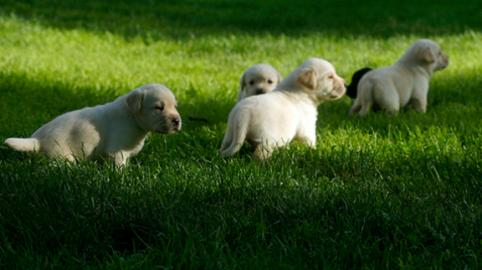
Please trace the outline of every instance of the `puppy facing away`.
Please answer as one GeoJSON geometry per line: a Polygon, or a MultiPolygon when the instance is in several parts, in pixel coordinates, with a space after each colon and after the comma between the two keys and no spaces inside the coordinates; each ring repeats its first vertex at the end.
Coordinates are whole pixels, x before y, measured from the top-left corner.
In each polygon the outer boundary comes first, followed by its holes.
{"type": "Polygon", "coordinates": [[[256,64],[251,67],[245,71],[241,78],[240,83],[240,90],[238,96],[238,102],[243,99],[250,96],[268,93],[275,89],[276,86],[280,83],[281,79],[281,75],[275,68],[268,64],[256,64]]]}
{"type": "Polygon", "coordinates": [[[28,138],[9,138],[5,141],[6,145],[15,150],[25,152],[41,152],[52,158],[60,158],[73,162],[98,156],[113,160],[116,166],[120,167],[126,165],[128,158],[135,155],[142,149],[145,139],[149,132],[170,133],[181,131],[181,119],[176,107],[176,101],[172,92],[164,86],[159,84],[148,84],[133,90],[109,103],[65,113],[59,116],[41,127],[28,138]]]}
{"type": "Polygon", "coordinates": [[[251,143],[255,147],[254,156],[260,159],[265,159],[271,156],[274,149],[285,145],[294,139],[298,139],[303,143],[314,148],[316,144],[316,132],[317,106],[324,101],[336,100],[344,95],[345,91],[344,81],[336,73],[333,65],[323,59],[311,58],[306,61],[279,84],[275,90],[266,94],[249,97],[240,101],[232,110],[229,115],[227,128],[220,151],[221,155],[225,157],[231,156],[239,151],[245,140],[251,143]]]}
{"type": "Polygon", "coordinates": [[[429,81],[434,72],[446,68],[449,63],[448,56],[443,53],[438,44],[433,41],[426,39],[422,39],[415,42],[394,65],[370,71],[363,76],[358,84],[358,94],[350,111],[350,115],[357,114],[361,116],[367,115],[373,106],[375,105],[385,112],[394,115],[398,114],[399,110],[409,104],[418,112],[426,112],[427,98],[429,87],[429,81]]]}
{"type": "Polygon", "coordinates": [[[355,72],[352,77],[350,85],[346,86],[347,92],[346,90],[346,95],[350,97],[351,99],[355,99],[357,96],[357,91],[358,93],[357,87],[359,82],[364,75],[374,69],[367,67],[360,69],[355,72]]]}

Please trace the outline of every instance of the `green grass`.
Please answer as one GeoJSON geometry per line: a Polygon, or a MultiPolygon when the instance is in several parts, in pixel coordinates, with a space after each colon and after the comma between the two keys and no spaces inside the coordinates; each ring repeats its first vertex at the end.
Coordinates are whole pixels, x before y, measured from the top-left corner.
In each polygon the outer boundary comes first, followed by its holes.
{"type": "Polygon", "coordinates": [[[407,1],[397,4],[387,4],[383,1],[304,1],[292,6],[291,1],[222,1],[218,0],[162,2],[158,1],[53,1],[3,1],[0,7],[0,141],[12,136],[29,136],[38,127],[63,112],[108,101],[142,84],[157,82],[167,85],[177,96],[184,122],[183,131],[176,135],[150,137],[141,153],[123,170],[117,170],[109,163],[83,162],[74,166],[0,147],[0,269],[55,268],[128,269],[132,268],[231,269],[369,268],[390,269],[480,269],[482,257],[482,54],[482,7],[479,1],[407,1]],[[234,105],[241,73],[254,63],[269,62],[285,75],[310,56],[324,57],[335,65],[339,74],[348,81],[355,70],[364,66],[379,67],[393,63],[414,40],[422,37],[437,40],[452,61],[448,69],[435,74],[430,84],[429,105],[426,115],[405,110],[398,118],[375,113],[363,119],[346,117],[351,102],[348,97],[319,106],[317,149],[312,150],[295,143],[276,152],[271,160],[262,163],[252,159],[247,146],[233,159],[221,159],[217,153],[226,125],[227,114],[234,105]],[[210,123],[188,121],[188,116],[205,117],[210,123]]]}

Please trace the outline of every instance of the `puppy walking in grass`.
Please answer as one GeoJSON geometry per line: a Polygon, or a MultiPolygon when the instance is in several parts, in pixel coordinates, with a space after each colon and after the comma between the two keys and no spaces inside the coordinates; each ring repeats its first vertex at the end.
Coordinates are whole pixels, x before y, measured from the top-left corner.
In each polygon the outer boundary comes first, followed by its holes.
{"type": "Polygon", "coordinates": [[[145,139],[149,132],[172,133],[181,130],[181,118],[176,109],[176,100],[171,91],[163,85],[155,84],[149,84],[136,89],[118,98],[112,102],[94,107],[81,109],[63,114],[41,127],[29,138],[10,138],[5,141],[6,145],[18,151],[27,152],[41,152],[52,158],[61,158],[72,162],[96,156],[100,156],[112,159],[116,166],[125,166],[129,157],[136,155],[143,147],[145,139]]]}
{"type": "Polygon", "coordinates": [[[271,156],[274,149],[285,145],[296,138],[313,148],[316,144],[316,132],[317,106],[324,101],[335,100],[343,96],[345,92],[344,80],[337,75],[333,66],[327,61],[316,58],[311,58],[306,61],[279,84],[275,91],[262,95],[253,96],[240,101],[229,114],[227,129],[220,150],[222,156],[227,157],[236,154],[246,140],[255,146],[254,155],[260,159],[265,159],[271,156]]]}
{"type": "Polygon", "coordinates": [[[372,70],[364,74],[357,86],[358,92],[353,94],[356,98],[353,105],[350,110],[349,115],[357,114],[361,116],[367,115],[373,107],[379,108],[388,113],[394,115],[398,114],[399,110],[410,103],[415,110],[419,112],[426,112],[429,81],[435,71],[445,69],[449,63],[448,58],[441,50],[438,44],[430,40],[422,39],[414,43],[394,65],[384,68],[372,70]]]}
{"type": "Polygon", "coordinates": [[[243,99],[250,96],[268,93],[274,90],[281,80],[281,75],[275,68],[268,64],[256,64],[251,67],[243,73],[240,82],[240,90],[238,96],[238,102],[243,99]]]}

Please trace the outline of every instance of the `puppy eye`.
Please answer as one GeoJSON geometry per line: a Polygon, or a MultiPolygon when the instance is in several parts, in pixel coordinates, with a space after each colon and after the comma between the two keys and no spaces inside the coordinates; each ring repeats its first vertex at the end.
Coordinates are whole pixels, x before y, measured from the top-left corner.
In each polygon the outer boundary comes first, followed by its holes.
{"type": "Polygon", "coordinates": [[[269,83],[267,84],[272,84],[274,82],[271,80],[266,81],[269,83]]]}
{"type": "Polygon", "coordinates": [[[253,85],[254,83],[254,81],[252,80],[248,82],[250,83],[248,84],[253,85]]]}
{"type": "Polygon", "coordinates": [[[330,79],[334,79],[334,75],[329,75],[328,78],[330,79]]]}
{"type": "Polygon", "coordinates": [[[164,105],[160,105],[162,106],[157,106],[156,105],[155,110],[162,112],[164,109],[164,105]]]}

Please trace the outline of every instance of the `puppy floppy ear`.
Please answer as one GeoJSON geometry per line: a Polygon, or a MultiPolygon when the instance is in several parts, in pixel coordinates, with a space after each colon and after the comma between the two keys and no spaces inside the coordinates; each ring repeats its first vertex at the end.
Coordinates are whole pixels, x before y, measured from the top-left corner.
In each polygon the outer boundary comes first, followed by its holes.
{"type": "Polygon", "coordinates": [[[132,91],[127,97],[126,100],[126,104],[130,111],[134,113],[137,113],[141,111],[144,95],[143,91],[138,90],[134,90],[136,91],[132,91]]]}
{"type": "Polygon", "coordinates": [[[277,74],[277,84],[280,84],[282,80],[282,77],[280,73],[278,71],[277,74]]]}
{"type": "Polygon", "coordinates": [[[312,90],[316,89],[317,83],[317,75],[315,70],[311,68],[304,68],[300,73],[297,80],[300,84],[309,89],[312,90]]]}
{"type": "Polygon", "coordinates": [[[246,81],[245,83],[246,76],[246,72],[244,73],[243,74],[240,80],[240,90],[243,91],[244,91],[244,89],[246,86],[246,81]]]}
{"type": "Polygon", "coordinates": [[[430,47],[426,46],[420,48],[417,55],[418,59],[426,63],[433,63],[435,60],[434,56],[430,47]]]}

